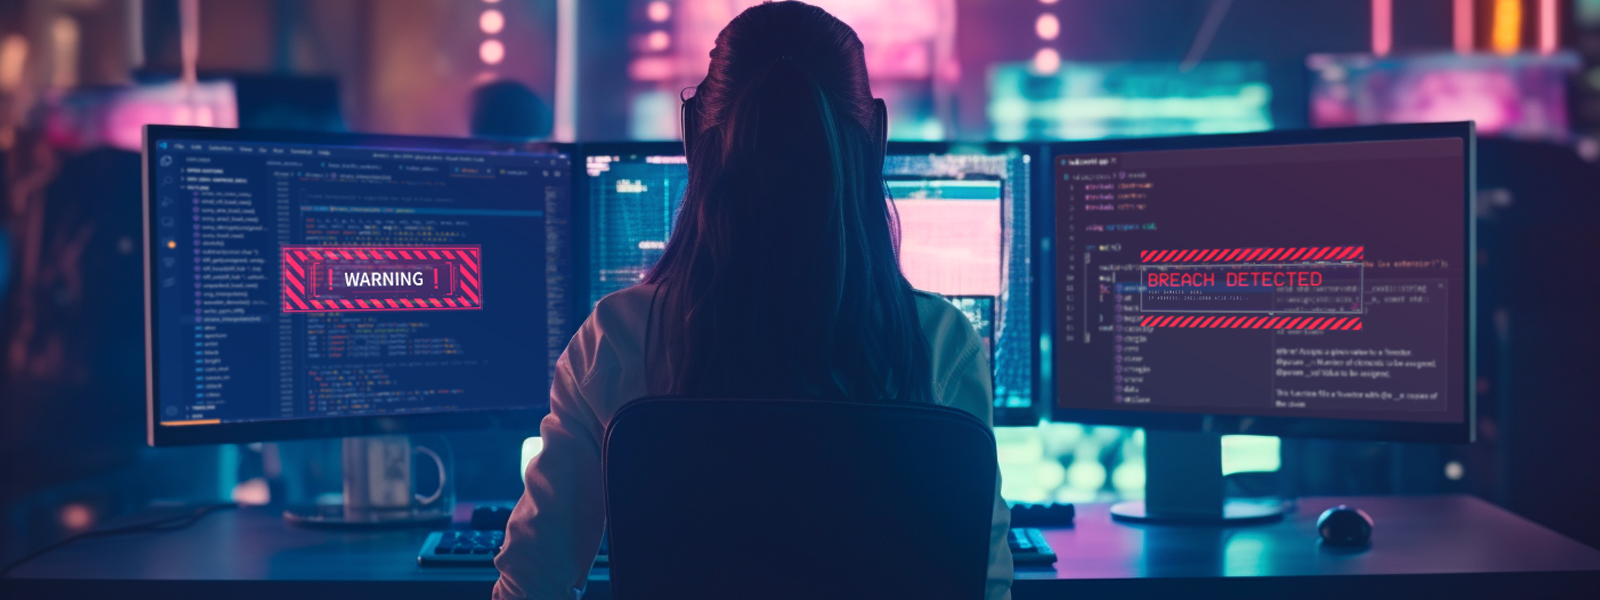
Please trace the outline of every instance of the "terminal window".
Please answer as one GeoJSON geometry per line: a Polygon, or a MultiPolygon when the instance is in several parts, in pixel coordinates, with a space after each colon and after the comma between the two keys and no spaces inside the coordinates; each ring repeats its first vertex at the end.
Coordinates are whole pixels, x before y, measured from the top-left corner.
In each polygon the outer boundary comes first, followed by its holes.
{"type": "Polygon", "coordinates": [[[529,407],[547,403],[549,369],[570,336],[568,286],[570,158],[562,154],[483,152],[174,139],[160,142],[155,153],[153,224],[161,423],[171,425],[529,407]]]}
{"type": "Polygon", "coordinates": [[[1058,404],[1070,408],[1437,422],[1458,422],[1464,400],[1466,211],[1463,141],[1454,138],[1375,142],[1134,152],[1054,157],[1058,239],[1056,295],[1058,404]]]}

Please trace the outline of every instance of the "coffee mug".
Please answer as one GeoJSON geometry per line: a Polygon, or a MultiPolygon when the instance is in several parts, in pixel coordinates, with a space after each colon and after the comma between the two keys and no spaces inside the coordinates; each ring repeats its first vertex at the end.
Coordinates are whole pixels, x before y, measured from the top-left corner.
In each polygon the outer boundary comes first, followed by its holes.
{"type": "Polygon", "coordinates": [[[448,518],[452,511],[449,473],[446,458],[428,446],[413,444],[409,436],[392,435],[343,439],[345,517],[347,521],[364,522],[448,518]],[[426,457],[437,473],[436,477],[424,477],[420,479],[437,479],[431,490],[416,490],[418,479],[413,472],[413,459],[419,456],[426,457]]]}

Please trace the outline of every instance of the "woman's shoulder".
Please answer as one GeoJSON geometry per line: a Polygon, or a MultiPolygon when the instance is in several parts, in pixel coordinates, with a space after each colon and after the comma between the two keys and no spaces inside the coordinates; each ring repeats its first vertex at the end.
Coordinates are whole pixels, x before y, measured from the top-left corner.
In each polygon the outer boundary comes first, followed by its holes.
{"type": "Polygon", "coordinates": [[[642,345],[657,287],[650,284],[639,284],[604,296],[595,304],[580,333],[585,333],[619,350],[642,345]]]}
{"type": "Polygon", "coordinates": [[[655,298],[657,286],[653,284],[641,283],[603,296],[596,304],[594,308],[594,313],[610,316],[629,316],[648,313],[655,298]]]}
{"type": "Polygon", "coordinates": [[[947,324],[951,322],[965,322],[965,315],[945,298],[937,294],[914,289],[913,293],[919,317],[925,328],[937,324],[947,324]]]}
{"type": "Polygon", "coordinates": [[[916,295],[916,304],[929,347],[935,397],[940,404],[962,408],[987,421],[992,392],[988,392],[988,369],[983,343],[968,317],[945,298],[934,294],[918,291],[916,295]]]}
{"type": "Polygon", "coordinates": [[[958,354],[970,344],[981,343],[968,317],[946,299],[938,294],[918,290],[913,292],[922,328],[936,359],[938,354],[958,354]]]}

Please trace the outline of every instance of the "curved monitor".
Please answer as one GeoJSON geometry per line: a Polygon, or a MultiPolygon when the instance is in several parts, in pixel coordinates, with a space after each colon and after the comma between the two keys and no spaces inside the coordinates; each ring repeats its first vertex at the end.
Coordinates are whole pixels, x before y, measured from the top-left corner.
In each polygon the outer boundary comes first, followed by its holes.
{"type": "Polygon", "coordinates": [[[573,275],[571,151],[567,146],[449,139],[150,126],[144,137],[148,442],[154,446],[347,436],[502,425],[532,429],[547,410],[550,369],[578,324],[573,275]]]}
{"type": "Polygon", "coordinates": [[[1231,433],[1450,442],[1471,440],[1473,434],[1474,132],[1471,122],[1059,144],[1049,146],[1055,214],[1051,350],[1056,392],[1053,413],[1055,420],[1231,433]]]}

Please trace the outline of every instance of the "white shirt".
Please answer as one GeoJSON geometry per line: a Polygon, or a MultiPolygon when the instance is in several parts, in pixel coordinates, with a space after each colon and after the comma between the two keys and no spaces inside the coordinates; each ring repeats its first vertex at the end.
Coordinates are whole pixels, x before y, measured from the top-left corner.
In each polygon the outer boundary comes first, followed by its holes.
{"type": "MultiPolygon", "coordinates": [[[[544,448],[527,466],[524,492],[510,519],[503,549],[494,561],[501,574],[493,592],[496,599],[579,599],[600,544],[605,520],[600,447],[606,425],[625,403],[648,395],[645,334],[655,286],[640,285],[603,297],[557,361],[550,397],[551,409],[540,425],[544,448]]],[[[918,293],[916,304],[923,330],[929,342],[935,402],[964,410],[992,425],[993,390],[987,355],[969,320],[953,306],[935,295],[918,293]]],[[[997,475],[986,598],[990,600],[1008,599],[1014,571],[1006,539],[1010,514],[1000,495],[997,475]]]]}

